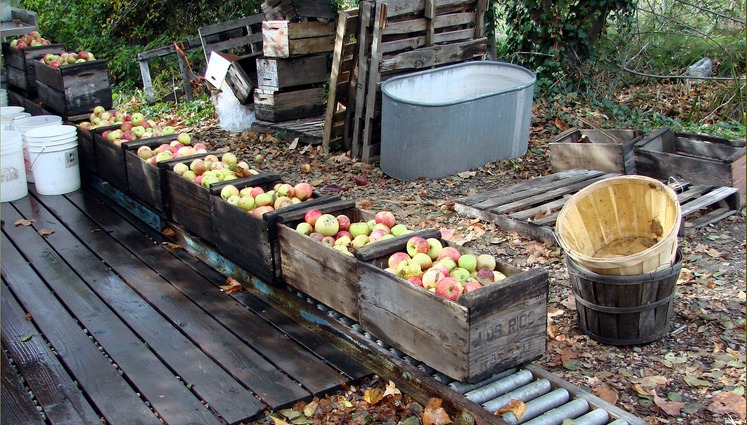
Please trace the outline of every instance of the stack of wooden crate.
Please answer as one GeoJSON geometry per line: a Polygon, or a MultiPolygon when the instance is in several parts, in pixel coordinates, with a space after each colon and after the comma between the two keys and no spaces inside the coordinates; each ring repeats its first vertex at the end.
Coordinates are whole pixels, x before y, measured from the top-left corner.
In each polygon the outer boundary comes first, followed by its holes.
{"type": "Polygon", "coordinates": [[[294,22],[286,20],[263,21],[262,31],[263,37],[263,57],[257,59],[257,87],[254,91],[255,114],[257,119],[272,122],[286,121],[322,115],[325,109],[324,104],[323,87],[329,73],[327,55],[334,49],[334,24],[320,21],[294,22]]]}
{"type": "Polygon", "coordinates": [[[416,1],[412,0],[361,1],[357,11],[339,12],[325,120],[323,145],[327,148],[340,144],[355,157],[369,163],[377,162],[380,150],[381,82],[395,76],[445,65],[484,58],[487,45],[483,27],[484,17],[487,7],[487,0],[416,1]]]}

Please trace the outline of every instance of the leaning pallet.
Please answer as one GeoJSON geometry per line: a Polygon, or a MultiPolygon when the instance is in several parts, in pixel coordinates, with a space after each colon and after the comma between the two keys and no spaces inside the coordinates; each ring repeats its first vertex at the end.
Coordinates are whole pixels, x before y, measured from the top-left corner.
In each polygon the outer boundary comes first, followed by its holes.
{"type": "MultiPolygon", "coordinates": [[[[383,81],[394,76],[434,67],[482,58],[486,51],[486,40],[483,36],[483,18],[488,3],[483,0],[458,0],[417,2],[410,0],[393,0],[385,3],[378,1],[365,1],[360,3],[358,31],[356,35],[357,45],[357,59],[354,84],[348,83],[356,88],[354,99],[339,90],[329,99],[326,118],[329,136],[323,141],[327,147],[332,139],[332,130],[344,125],[344,132],[350,135],[351,155],[370,163],[378,161],[379,150],[381,95],[380,85],[383,81]],[[346,120],[345,115],[353,115],[353,120],[346,120]],[[343,109],[347,114],[340,114],[343,109]]],[[[336,87],[343,61],[333,66],[330,85],[336,87]]],[[[338,29],[335,51],[343,49],[342,45],[350,39],[338,29]]]]}

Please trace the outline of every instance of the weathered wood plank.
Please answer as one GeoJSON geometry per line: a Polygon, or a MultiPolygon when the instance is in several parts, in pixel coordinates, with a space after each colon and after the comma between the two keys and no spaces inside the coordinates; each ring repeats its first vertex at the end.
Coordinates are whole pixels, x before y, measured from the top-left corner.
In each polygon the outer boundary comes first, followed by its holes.
{"type": "Polygon", "coordinates": [[[364,108],[361,138],[361,159],[365,162],[370,163],[371,159],[369,150],[375,125],[374,120],[376,101],[379,91],[379,86],[380,76],[379,69],[382,58],[382,54],[380,50],[381,42],[382,32],[386,24],[387,12],[387,4],[377,2],[375,8],[373,26],[372,42],[369,66],[371,70],[365,83],[368,86],[366,90],[367,95],[364,108]]]}
{"type": "MultiPolygon", "coordinates": [[[[18,370],[31,390],[47,418],[53,423],[100,424],[101,420],[74,381],[69,375],[50,348],[40,336],[40,332],[33,324],[34,316],[29,320],[13,294],[4,284],[2,290],[2,333],[3,347],[7,349],[14,361],[18,370]]],[[[21,406],[31,401],[24,388],[23,395],[26,401],[18,399],[14,402],[21,406]]],[[[3,410],[3,424],[7,413],[11,419],[15,408],[3,410]]],[[[34,416],[39,417],[36,408],[32,403],[31,408],[34,416]]],[[[3,375],[5,379],[6,358],[3,362],[3,375]]],[[[3,398],[5,398],[6,383],[3,382],[3,398]]],[[[9,423],[24,423],[15,419],[9,423]]],[[[7,407],[3,399],[3,408],[7,407]]],[[[7,394],[12,398],[17,395],[7,394]]]]}
{"type": "Polygon", "coordinates": [[[12,368],[9,359],[3,350],[0,358],[0,362],[2,370],[2,388],[0,391],[0,405],[2,409],[2,417],[0,420],[1,425],[44,425],[45,422],[38,411],[34,403],[19,377],[12,368]]]}
{"type": "Polygon", "coordinates": [[[262,24],[263,44],[263,53],[265,57],[284,58],[309,54],[330,52],[334,51],[335,35],[335,27],[331,24],[326,24],[316,21],[308,22],[266,21],[262,24]]]}
{"type": "Polygon", "coordinates": [[[326,55],[313,55],[285,59],[271,58],[256,58],[258,88],[273,91],[312,84],[317,84],[325,82],[328,75],[326,55]],[[303,69],[303,73],[298,71],[303,69]]]}
{"type": "Polygon", "coordinates": [[[404,52],[381,60],[380,71],[382,73],[408,69],[420,69],[428,67],[469,60],[479,57],[485,54],[486,48],[486,38],[477,38],[479,39],[444,45],[436,45],[419,49],[409,52],[404,52]]]}

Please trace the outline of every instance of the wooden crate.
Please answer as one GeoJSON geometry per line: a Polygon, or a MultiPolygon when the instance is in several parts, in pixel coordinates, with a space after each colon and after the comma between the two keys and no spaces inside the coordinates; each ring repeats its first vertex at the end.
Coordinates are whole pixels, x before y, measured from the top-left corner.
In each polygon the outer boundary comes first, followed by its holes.
{"type": "MultiPolygon", "coordinates": [[[[311,199],[277,210],[266,213],[260,218],[225,201],[220,196],[221,187],[211,187],[210,208],[214,234],[214,243],[218,252],[228,259],[266,283],[275,284],[279,281],[280,271],[280,250],[278,243],[277,221],[280,214],[293,212],[300,209],[304,210],[338,200],[338,196],[321,196],[314,194],[311,199]]],[[[257,186],[261,187],[266,191],[272,188],[275,184],[284,182],[277,174],[260,174],[244,179],[239,179],[233,183],[239,189],[257,186]]]]}
{"type": "Polygon", "coordinates": [[[11,48],[9,44],[4,42],[2,46],[3,60],[6,65],[7,76],[9,85],[22,91],[29,97],[33,98],[37,96],[36,67],[33,62],[37,62],[47,54],[62,54],[65,50],[64,45],[60,44],[52,44],[32,47],[28,47],[23,49],[11,48]]]}
{"type": "MultiPolygon", "coordinates": [[[[360,323],[362,327],[404,353],[427,364],[445,375],[463,382],[477,382],[503,370],[540,358],[546,350],[548,279],[548,273],[543,267],[522,271],[497,260],[497,269],[508,277],[500,281],[464,294],[455,301],[449,300],[384,270],[388,258],[393,252],[405,250],[407,238],[397,238],[399,244],[393,245],[386,243],[372,245],[358,251],[356,255],[360,260],[360,323]]],[[[443,246],[454,246],[464,254],[471,251],[442,240],[443,246]]]]}
{"type": "Polygon", "coordinates": [[[328,71],[326,55],[311,55],[307,56],[290,58],[256,58],[257,85],[264,90],[269,90],[278,91],[300,86],[324,83],[329,75],[328,71]]]}
{"type": "Polygon", "coordinates": [[[226,82],[233,92],[236,97],[242,105],[248,104],[253,102],[254,89],[258,86],[257,75],[257,67],[258,53],[240,57],[232,62],[227,71],[226,78],[226,82]]]}
{"type": "Polygon", "coordinates": [[[39,61],[35,61],[39,100],[47,107],[66,117],[90,113],[95,106],[102,106],[106,109],[111,109],[113,104],[112,91],[109,82],[107,61],[103,60],[94,60],[89,62],[65,65],[59,68],[54,68],[39,61]]]}
{"type": "Polygon", "coordinates": [[[634,143],[641,133],[635,130],[614,129],[604,130],[571,128],[554,137],[549,143],[550,159],[552,170],[555,173],[572,169],[585,169],[624,174],[635,174],[634,143]]]}
{"type": "Polygon", "coordinates": [[[104,131],[117,129],[120,125],[114,125],[99,127],[89,130],[80,127],[80,123],[88,120],[89,115],[79,115],[77,116],[68,117],[68,123],[77,127],[79,159],[81,168],[96,174],[98,173],[98,167],[96,162],[95,147],[95,137],[102,134],[104,131]]]}
{"type": "Polygon", "coordinates": [[[733,187],[738,189],[740,196],[740,205],[745,205],[745,141],[734,141],[702,135],[676,133],[668,128],[663,128],[635,142],[635,155],[636,169],[639,174],[662,179],[672,178],[701,184],[733,187]]]}
{"type": "Polygon", "coordinates": [[[318,21],[304,22],[293,22],[280,20],[278,21],[263,21],[262,26],[263,52],[264,57],[283,58],[320,53],[325,53],[334,51],[335,33],[334,23],[326,24],[318,21]]]}
{"type": "Polygon", "coordinates": [[[271,0],[262,2],[261,8],[267,20],[273,20],[304,21],[310,18],[335,19],[335,12],[329,0],[271,0]]]}
{"type": "Polygon", "coordinates": [[[294,120],[304,118],[320,115],[325,111],[322,86],[289,91],[279,91],[259,89],[254,90],[255,115],[257,119],[266,121],[275,122],[294,120]]]}
{"type": "Polygon", "coordinates": [[[103,132],[97,132],[93,134],[94,146],[94,154],[96,165],[97,175],[112,186],[126,194],[129,193],[124,153],[125,149],[124,144],[129,142],[118,141],[117,143],[110,141],[103,136],[103,132]]]}
{"type": "Polygon", "coordinates": [[[358,260],[340,252],[296,231],[296,226],[303,221],[304,215],[311,208],[318,208],[321,212],[336,215],[345,214],[354,222],[367,221],[374,218],[374,214],[355,207],[355,201],[345,200],[283,213],[280,215],[277,229],[280,253],[280,276],[285,283],[301,291],[331,308],[358,322],[360,318],[359,299],[360,293],[358,260]]]}

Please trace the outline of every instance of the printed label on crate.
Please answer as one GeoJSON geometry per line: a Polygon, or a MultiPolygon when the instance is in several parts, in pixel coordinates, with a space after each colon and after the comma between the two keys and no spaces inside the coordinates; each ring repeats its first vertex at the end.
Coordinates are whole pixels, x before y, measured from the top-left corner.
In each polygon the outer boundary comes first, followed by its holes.
{"type": "Polygon", "coordinates": [[[65,168],[79,167],[78,166],[79,162],[78,158],[78,154],[77,150],[74,151],[66,152],[65,157],[65,168]]]}

